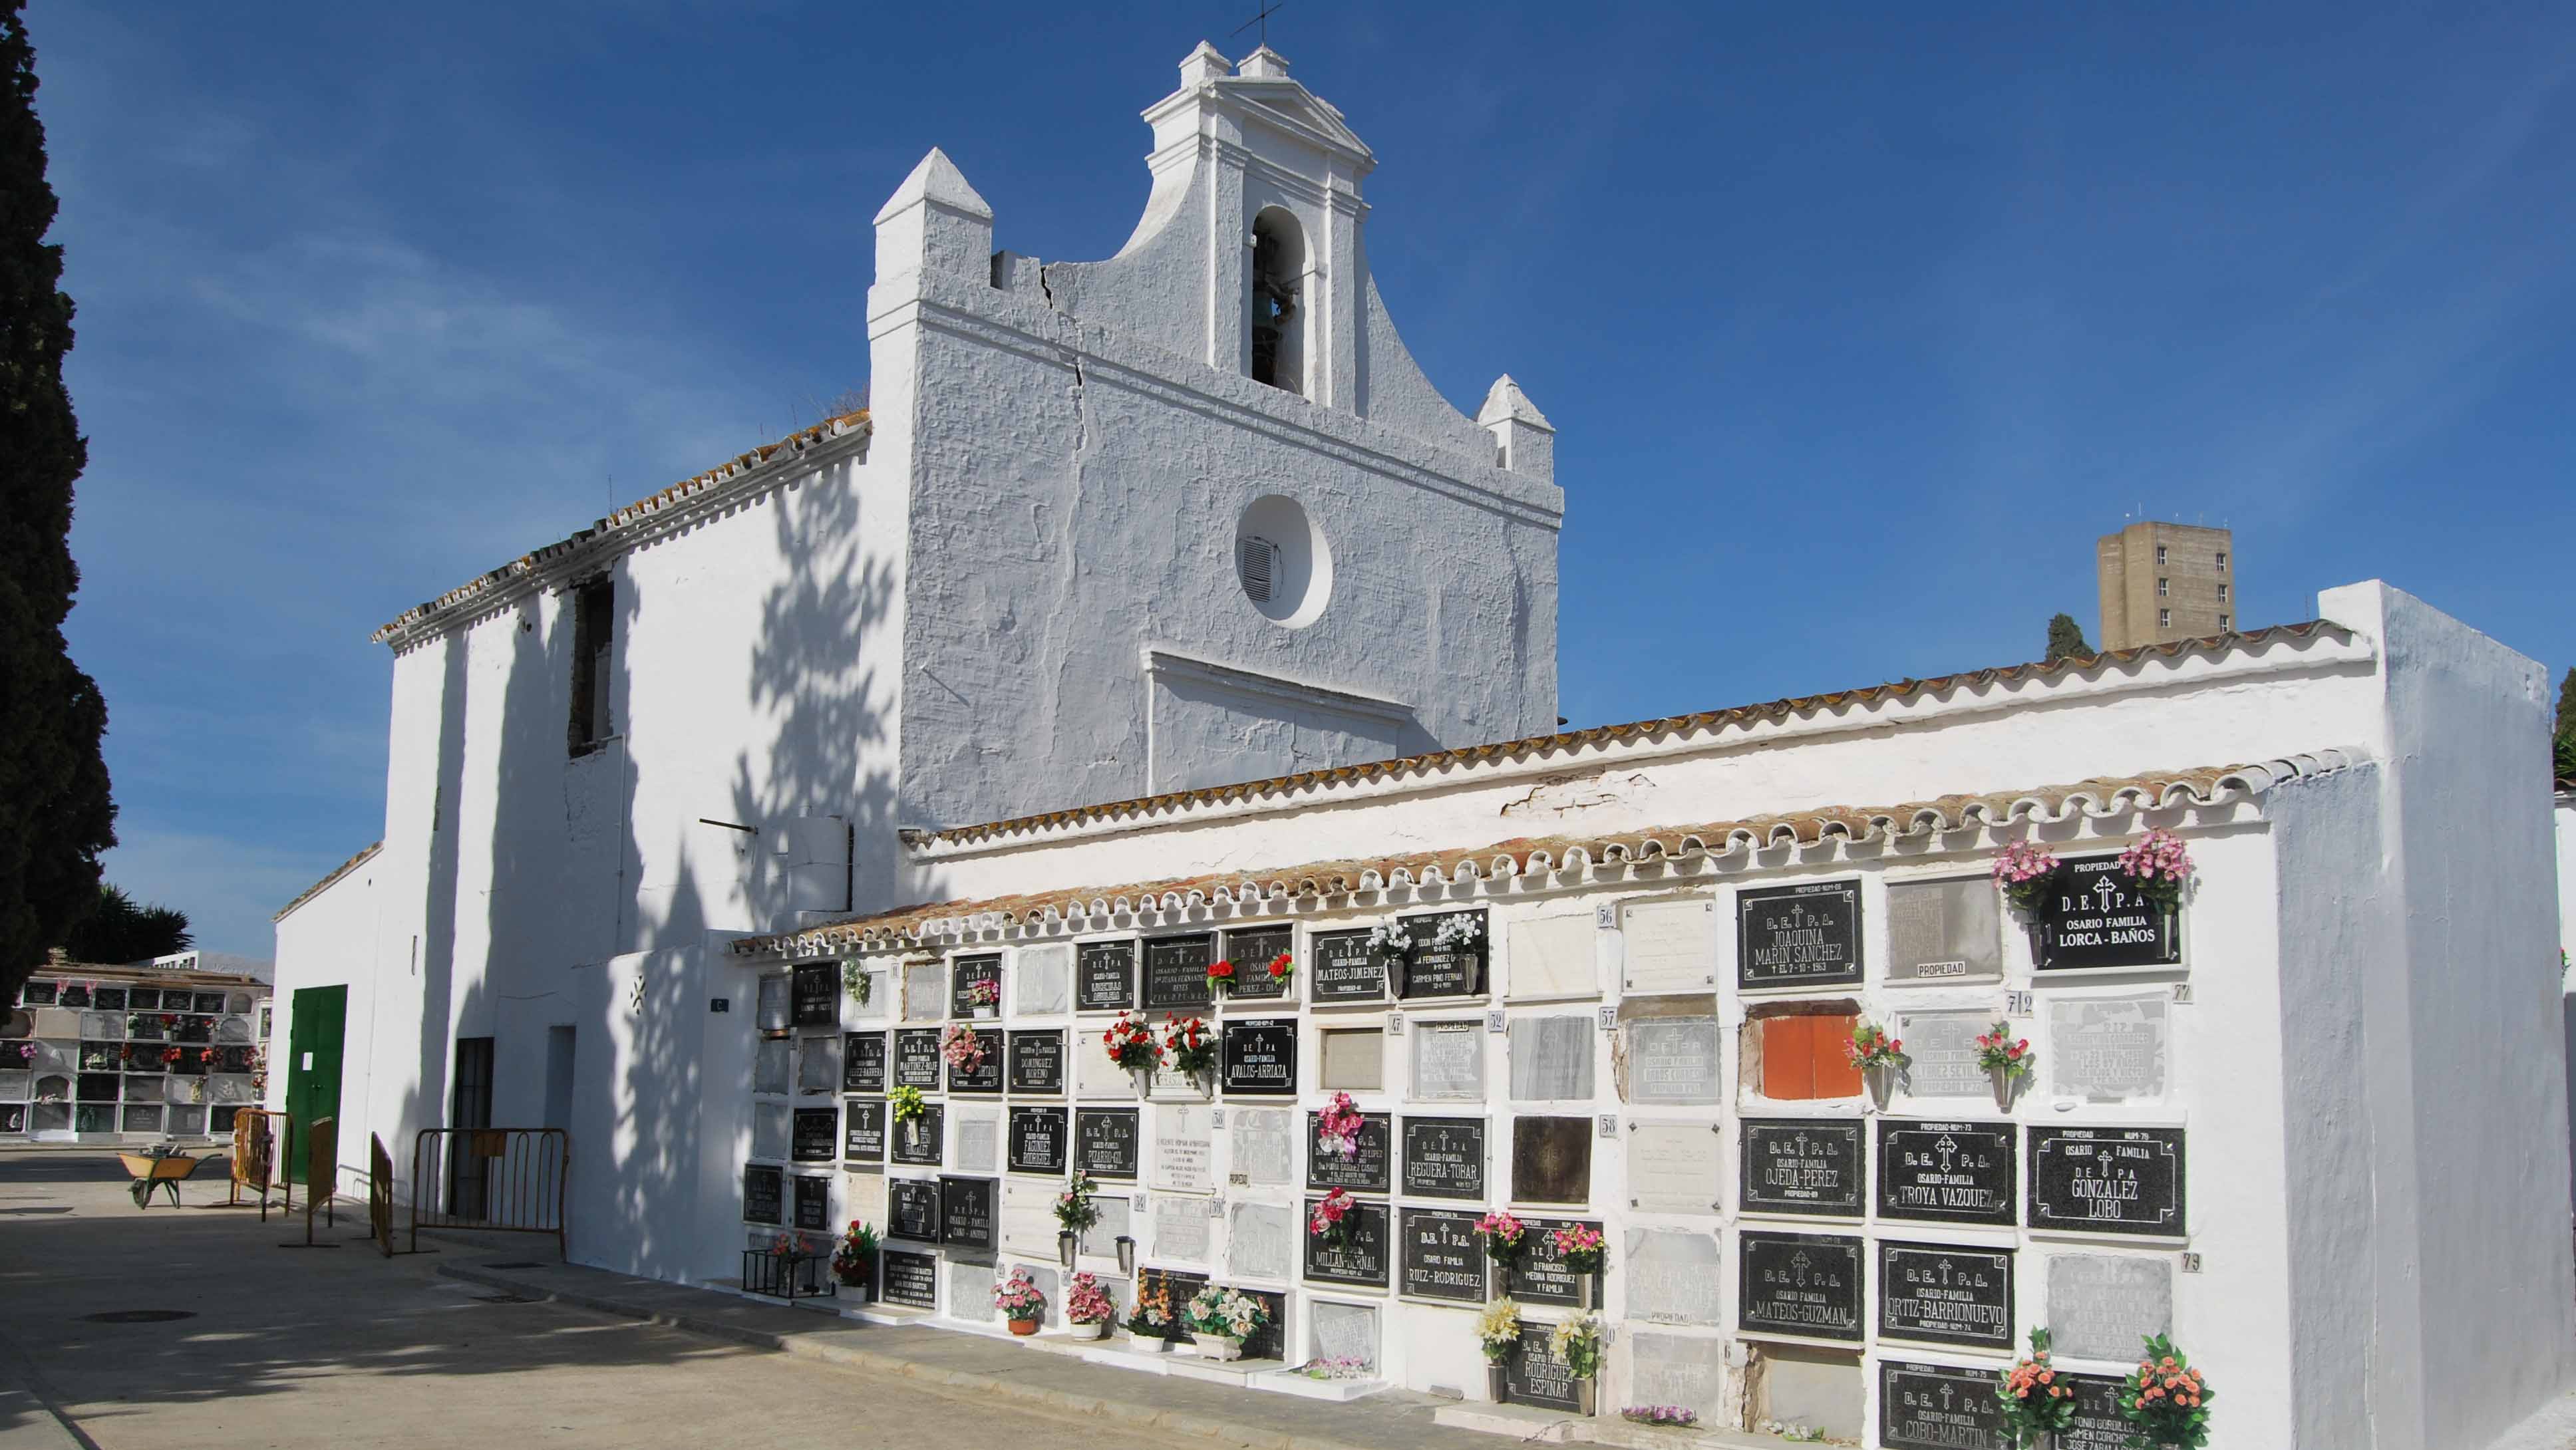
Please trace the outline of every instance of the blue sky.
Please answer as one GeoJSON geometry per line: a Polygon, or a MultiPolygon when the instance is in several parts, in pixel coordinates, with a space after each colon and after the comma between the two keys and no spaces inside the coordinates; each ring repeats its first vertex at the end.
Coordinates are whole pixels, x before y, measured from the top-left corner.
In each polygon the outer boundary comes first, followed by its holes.
{"type": "MultiPolygon", "coordinates": [[[[2104,6],[1375,4],[1291,0],[1271,39],[1374,147],[1370,256],[1393,314],[1435,383],[1468,408],[1508,369],[1560,427],[1562,713],[1587,725],[2034,658],[2053,610],[2094,625],[2091,540],[2133,512],[2234,527],[2247,624],[2308,618],[2318,588],[2383,576],[2562,670],[2576,657],[2567,548],[2575,533],[2576,13],[2563,6],[2104,6]]],[[[1054,260],[1108,255],[1145,196],[1143,108],[1201,37],[1238,56],[1251,0],[1211,4],[250,6],[36,1],[31,17],[80,333],[69,376],[92,450],[73,543],[86,575],[71,641],[108,696],[121,836],[110,879],[193,914],[204,946],[269,955],[272,910],[380,830],[389,658],[367,633],[407,605],[796,424],[863,379],[872,213],[928,146],[944,146],[997,211],[997,244],[1054,260]]]]}

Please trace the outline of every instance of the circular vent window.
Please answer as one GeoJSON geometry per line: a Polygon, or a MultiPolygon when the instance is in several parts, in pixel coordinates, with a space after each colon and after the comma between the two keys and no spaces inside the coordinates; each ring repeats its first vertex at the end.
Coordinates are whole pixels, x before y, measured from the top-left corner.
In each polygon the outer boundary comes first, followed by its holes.
{"type": "Polygon", "coordinates": [[[1267,618],[1288,628],[1302,628],[1319,618],[1330,598],[1332,569],[1329,547],[1303,507],[1292,498],[1270,494],[1253,501],[1239,517],[1232,557],[1244,597],[1267,618]]]}

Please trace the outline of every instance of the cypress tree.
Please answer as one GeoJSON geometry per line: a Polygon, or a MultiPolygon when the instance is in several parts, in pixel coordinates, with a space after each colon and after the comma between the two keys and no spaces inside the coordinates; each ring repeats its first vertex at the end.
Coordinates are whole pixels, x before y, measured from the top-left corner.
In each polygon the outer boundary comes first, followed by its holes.
{"type": "Polygon", "coordinates": [[[2045,662],[2052,663],[2065,659],[2090,657],[2095,653],[2084,636],[2077,622],[2068,614],[2061,612],[2054,615],[2048,624],[2045,662]]]}
{"type": "Polygon", "coordinates": [[[72,340],[72,301],[60,291],[61,249],[43,241],[56,215],[56,199],[47,181],[44,131],[32,105],[38,84],[19,0],[0,0],[0,253],[0,1000],[13,1000],[18,985],[99,901],[99,853],[115,842],[108,775],[100,750],[107,710],[95,683],[69,659],[62,631],[79,579],[68,546],[74,482],[87,460],[60,368],[72,340]]]}
{"type": "Polygon", "coordinates": [[[2553,755],[2553,768],[2555,776],[2561,779],[2576,779],[2576,668],[2570,668],[2563,678],[2557,708],[2553,755]]]}

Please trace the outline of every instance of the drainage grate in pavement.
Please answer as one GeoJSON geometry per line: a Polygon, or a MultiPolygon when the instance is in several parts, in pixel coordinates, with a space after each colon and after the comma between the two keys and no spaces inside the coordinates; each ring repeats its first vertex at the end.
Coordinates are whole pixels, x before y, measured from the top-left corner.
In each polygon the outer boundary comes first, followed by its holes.
{"type": "Polygon", "coordinates": [[[496,1294],[471,1296],[478,1302],[493,1304],[521,1304],[539,1302],[534,1298],[507,1293],[494,1293],[496,1294]]]}
{"type": "Polygon", "coordinates": [[[498,1270],[532,1269],[542,1267],[539,1263],[532,1261],[510,1261],[490,1263],[480,1266],[486,1269],[498,1270]]]}
{"type": "Polygon", "coordinates": [[[115,1324],[160,1323],[177,1321],[196,1317],[195,1312],[160,1309],[140,1309],[106,1312],[82,1316],[86,1322],[115,1324]]]}

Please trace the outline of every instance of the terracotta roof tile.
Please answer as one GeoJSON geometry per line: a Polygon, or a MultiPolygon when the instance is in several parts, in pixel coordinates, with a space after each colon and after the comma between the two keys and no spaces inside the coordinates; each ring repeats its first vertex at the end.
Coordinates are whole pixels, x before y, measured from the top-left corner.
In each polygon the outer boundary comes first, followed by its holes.
{"type": "Polygon", "coordinates": [[[1283,776],[1050,811],[998,821],[918,833],[916,840],[967,844],[1045,827],[1148,814],[1196,802],[1254,799],[1312,786],[1395,777],[1449,765],[1470,765],[1564,751],[1588,744],[1654,739],[1730,725],[1782,720],[1808,713],[1998,683],[2045,679],[2102,665],[2197,654],[2218,654],[2284,640],[2350,639],[2349,631],[2328,621],[2316,620],[2041,662],[2005,666],[1681,715],[1589,728],[1283,776]]]}
{"type": "Polygon", "coordinates": [[[1951,795],[1884,808],[1839,807],[1609,834],[1519,837],[1474,848],[1322,861],[1267,871],[1211,873],[1125,884],[916,905],[733,943],[737,956],[909,947],[949,922],[1004,928],[1039,921],[1071,922],[1199,903],[1324,898],[1434,882],[1503,878],[1576,867],[1730,855],[1750,848],[1839,838],[1853,842],[1887,841],[1955,830],[2178,806],[2215,804],[2259,794],[2279,782],[2338,770],[2366,758],[2356,752],[2334,750],[2262,764],[2155,772],[2018,791],[1951,795]]]}
{"type": "Polygon", "coordinates": [[[591,527],[544,546],[400,614],[370,635],[373,642],[383,643],[412,628],[530,576],[544,566],[601,537],[651,521],[658,514],[706,490],[731,481],[785,453],[800,454],[815,443],[871,428],[868,410],[862,409],[836,416],[770,444],[766,444],[612,512],[591,527]]]}

